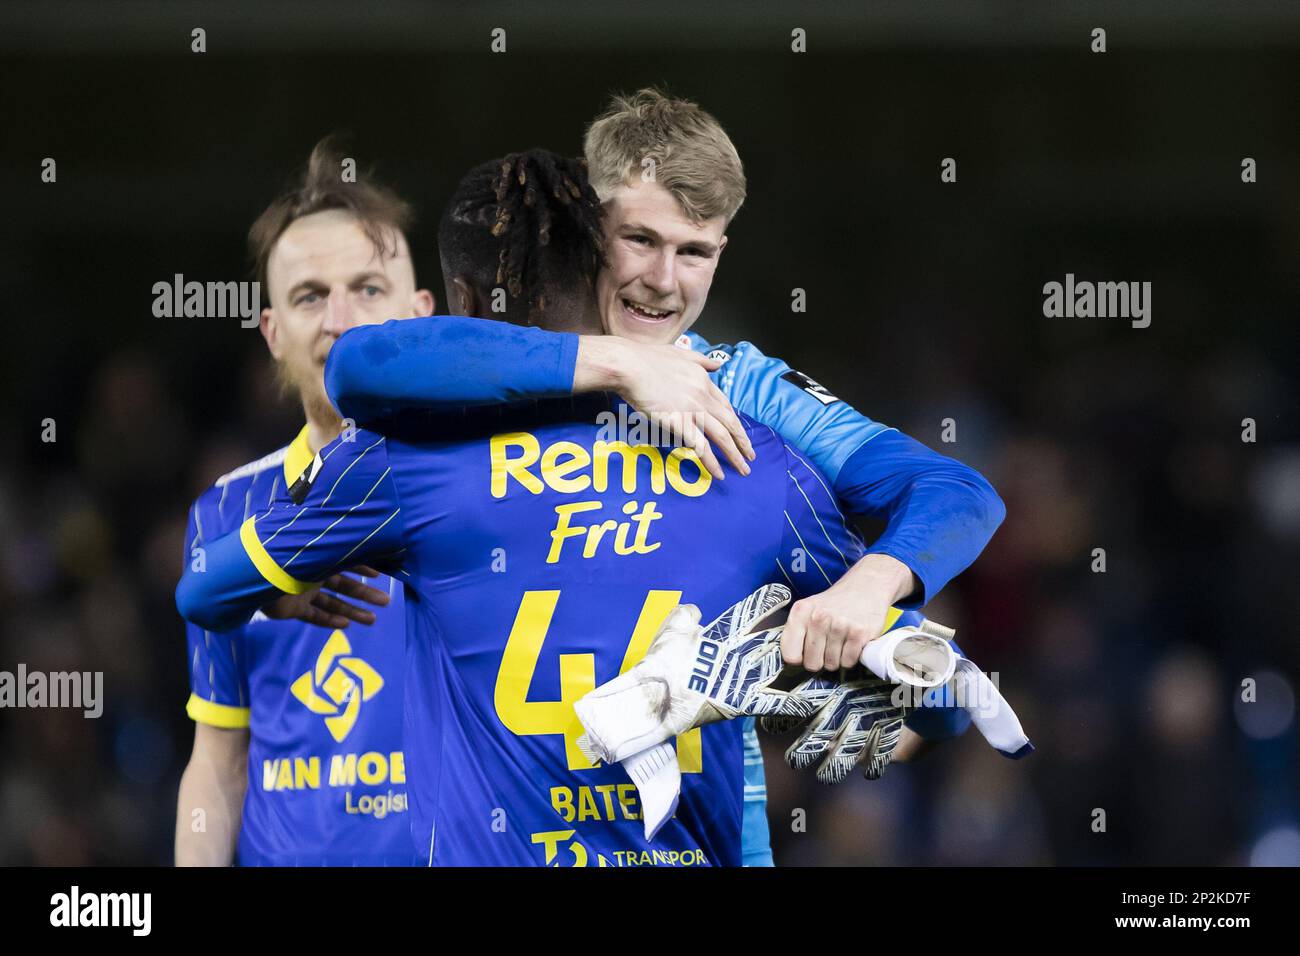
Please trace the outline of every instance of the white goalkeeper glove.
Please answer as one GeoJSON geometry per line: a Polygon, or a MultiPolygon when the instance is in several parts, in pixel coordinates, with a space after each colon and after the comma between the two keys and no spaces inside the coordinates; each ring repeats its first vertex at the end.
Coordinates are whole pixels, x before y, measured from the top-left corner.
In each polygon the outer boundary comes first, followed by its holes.
{"type": "Polygon", "coordinates": [[[779,645],[791,592],[779,583],[761,588],[701,629],[699,609],[689,604],[671,611],[641,662],[623,674],[590,692],[574,704],[586,732],[576,742],[591,761],[621,762],[641,795],[646,839],[650,841],[675,810],[680,793],[680,771],[672,746],[665,741],[694,727],[739,716],[760,716],[792,728],[817,714],[787,756],[800,769],[820,760],[818,779],[837,783],[861,761],[872,778],[883,772],[901,736],[902,709],[887,707],[894,680],[930,687],[952,674],[952,650],[943,638],[906,627],[890,634],[866,664],[892,680],[862,680],[845,685],[830,679],[806,675],[787,690],[775,686],[784,668],[779,645]]]}
{"type": "MultiPolygon", "coordinates": [[[[880,679],[874,679],[855,668],[836,679],[814,676],[791,689],[792,695],[812,701],[817,711],[784,756],[792,767],[800,771],[818,762],[816,777],[824,783],[840,783],[859,762],[867,779],[878,779],[888,765],[901,738],[904,719],[920,704],[920,691],[941,686],[969,713],[978,730],[997,751],[1016,759],[1034,751],[1014,712],[993,684],[969,659],[958,657],[950,643],[956,632],[928,619],[918,627],[904,626],[888,632],[865,647],[861,662],[880,679]]],[[[793,730],[801,721],[780,716],[763,717],[762,728],[772,734],[793,730]]]]}
{"type": "MultiPolygon", "coordinates": [[[[776,584],[764,586],[702,629],[699,610],[690,604],[672,610],[640,663],[576,701],[575,710],[586,731],[576,743],[591,761],[621,762],[641,793],[646,839],[650,840],[676,809],[681,779],[675,752],[666,741],[694,727],[739,716],[762,716],[765,729],[792,728],[812,718],[785,756],[797,770],[818,763],[817,778],[828,783],[840,782],[860,763],[867,778],[878,779],[891,759],[901,736],[908,695],[894,695],[898,683],[925,690],[951,681],[993,686],[967,659],[958,659],[949,642],[954,632],[932,622],[893,630],[867,645],[861,663],[876,676],[841,680],[810,676],[786,689],[777,686],[784,667],[779,647],[790,590],[776,584]]],[[[1032,750],[1014,714],[993,687],[993,710],[985,715],[966,705],[980,731],[1002,752],[1017,757],[1032,750]]]]}
{"type": "MultiPolygon", "coordinates": [[[[842,669],[836,677],[812,675],[790,690],[795,697],[808,701],[816,711],[784,756],[795,770],[803,770],[817,763],[816,778],[827,785],[843,781],[859,763],[868,779],[878,779],[888,765],[902,736],[903,724],[915,695],[898,693],[899,683],[925,689],[944,683],[954,674],[956,656],[949,643],[954,631],[927,620],[920,627],[906,626],[894,629],[867,645],[862,654],[863,668],[842,669]]],[[[802,721],[778,715],[762,717],[762,728],[769,733],[784,733],[795,729],[802,721]]]]}
{"type": "Polygon", "coordinates": [[[792,594],[784,585],[773,584],[762,587],[705,627],[699,626],[700,612],[694,605],[679,605],[669,615],[641,661],[627,672],[591,691],[574,704],[586,732],[576,743],[590,759],[613,763],[638,754],[692,728],[735,717],[779,714],[797,719],[812,716],[811,701],[771,686],[782,671],[779,622],[792,594]]]}

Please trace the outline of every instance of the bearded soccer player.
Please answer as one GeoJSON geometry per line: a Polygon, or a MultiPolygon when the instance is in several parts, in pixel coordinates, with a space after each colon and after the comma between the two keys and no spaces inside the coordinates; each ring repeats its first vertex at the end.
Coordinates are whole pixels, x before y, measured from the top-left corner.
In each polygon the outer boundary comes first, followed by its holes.
{"type": "MultiPolygon", "coordinates": [[[[416,863],[410,838],[401,729],[404,620],[401,587],[384,575],[366,584],[341,574],[325,582],[341,595],[376,605],[372,613],[320,590],[280,601],[241,626],[224,632],[188,624],[189,664],[192,692],[186,710],[195,723],[195,742],[179,793],[175,855],[182,865],[405,865],[416,863]]],[[[322,371],[328,349],[341,333],[356,325],[432,313],[432,294],[418,287],[407,243],[408,206],[392,192],[365,179],[343,182],[340,157],[324,142],[313,151],[302,181],[267,208],[249,232],[251,250],[270,303],[261,313],[261,328],[285,389],[301,401],[307,424],[288,445],[217,479],[190,508],[186,566],[203,568],[207,546],[274,501],[340,431],[341,420],[324,393],[322,371]]]]}
{"type": "MultiPolygon", "coordinates": [[[[587,132],[585,150],[591,181],[604,204],[604,262],[596,286],[602,338],[586,337],[578,348],[561,335],[530,340],[525,350],[492,322],[469,327],[438,319],[371,327],[343,337],[326,370],[328,391],[344,413],[362,422],[377,422],[406,407],[433,407],[606,388],[629,398],[628,370],[649,368],[673,350],[695,355],[734,408],[773,428],[793,450],[818,468],[844,511],[885,519],[888,527],[847,574],[828,589],[795,603],[782,643],[787,662],[829,672],[857,661],[866,642],[881,634],[890,607],[919,608],[976,559],[1006,514],[997,494],[979,473],[862,414],[810,378],[747,342],[714,346],[689,330],[701,315],[735,215],[746,198],[746,181],[738,152],[717,120],[695,104],[645,89],[629,97],[617,97],[587,132]],[[643,177],[647,158],[653,160],[654,178],[643,177]],[[478,361],[462,361],[468,350],[478,361]]],[[[638,395],[633,404],[650,414],[678,411],[699,414],[703,430],[742,472],[743,440],[732,444],[723,418],[689,376],[662,374],[658,393],[638,395]]],[[[969,719],[960,709],[924,708],[910,717],[899,752],[902,757],[965,730],[969,719]]],[[[757,833],[750,862],[770,862],[765,831],[765,788],[757,737],[749,735],[750,832],[757,833]]],[[[460,315],[484,314],[481,303],[469,301],[466,283],[448,283],[449,306],[460,315]]]]}
{"type": "MultiPolygon", "coordinates": [[[[363,431],[325,446],[294,486],[228,536],[209,544],[206,572],[187,571],[176,596],[185,617],[208,628],[235,625],[277,593],[297,593],[358,560],[393,568],[407,587],[408,628],[406,749],[412,798],[413,831],[430,864],[741,864],[744,796],[743,722],[718,723],[679,738],[677,752],[687,778],[679,811],[649,846],[642,831],[634,789],[619,767],[593,766],[576,743],[581,730],[572,702],[639,660],[670,608],[690,600],[710,616],[764,583],[785,578],[804,594],[823,588],[861,558],[862,544],[847,528],[821,478],[768,429],[742,418],[742,427],[759,456],[745,481],[716,481],[694,450],[607,440],[600,416],[621,404],[604,394],[478,409],[450,418],[405,417],[384,435],[363,431]]],[[[512,322],[534,324],[547,309],[594,321],[590,279],[599,257],[598,204],[575,168],[533,153],[477,169],[449,206],[439,232],[445,264],[469,248],[479,275],[494,275],[512,291],[512,322]]],[[[515,347],[526,352],[544,332],[504,326],[515,347]]],[[[492,283],[467,282],[474,296],[487,300],[492,283]]],[[[444,273],[449,287],[466,274],[444,273]]]]}

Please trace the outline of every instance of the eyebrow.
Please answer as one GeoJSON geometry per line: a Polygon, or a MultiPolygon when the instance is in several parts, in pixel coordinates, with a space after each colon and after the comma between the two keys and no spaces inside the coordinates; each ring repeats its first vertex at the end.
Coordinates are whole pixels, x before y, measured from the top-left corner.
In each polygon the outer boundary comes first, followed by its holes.
{"type": "MultiPolygon", "coordinates": [[[[620,229],[634,232],[645,233],[659,241],[663,238],[657,231],[639,222],[630,221],[623,224],[620,229]]],[[[710,256],[717,253],[717,245],[704,240],[692,239],[680,245],[690,247],[697,247],[710,256]]]]}
{"type": "MultiPolygon", "coordinates": [[[[326,284],[315,278],[302,279],[293,285],[288,292],[288,298],[291,302],[300,292],[311,290],[327,288],[326,284]]],[[[376,270],[370,270],[351,277],[348,286],[354,286],[378,279],[386,282],[388,279],[386,275],[376,270]]]]}

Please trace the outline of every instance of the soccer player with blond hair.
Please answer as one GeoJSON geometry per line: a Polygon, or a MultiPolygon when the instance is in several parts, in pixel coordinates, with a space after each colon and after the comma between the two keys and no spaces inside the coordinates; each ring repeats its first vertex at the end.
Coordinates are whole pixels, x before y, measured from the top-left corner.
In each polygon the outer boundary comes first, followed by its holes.
{"type": "MultiPolygon", "coordinates": [[[[813,671],[835,671],[858,662],[866,644],[883,632],[890,608],[919,609],[976,559],[1006,514],[1001,500],[980,473],[857,411],[810,377],[747,342],[715,346],[690,330],[703,311],[733,220],[748,195],[740,156],[719,122],[696,104],[649,89],[616,98],[588,129],[585,144],[589,180],[604,204],[603,264],[596,279],[596,300],[604,336],[583,336],[581,346],[560,335],[520,350],[499,328],[485,323],[474,334],[475,352],[493,357],[469,379],[463,372],[464,331],[426,320],[366,330],[365,342],[401,334],[400,368],[370,363],[360,339],[344,340],[328,373],[330,391],[344,412],[364,421],[411,406],[447,407],[462,402],[555,395],[590,389],[616,390],[651,419],[697,416],[711,425],[707,435],[743,475],[750,448],[716,409],[716,394],[698,388],[692,378],[707,371],[714,387],[737,409],[777,431],[794,454],[816,466],[845,512],[884,519],[887,528],[841,578],[793,605],[782,643],[785,660],[813,671]],[[652,367],[673,350],[699,358],[700,366],[675,376],[645,375],[633,384],[634,371],[652,367]]],[[[761,752],[751,726],[747,741],[747,863],[769,862],[761,752]]],[[[898,757],[912,757],[930,743],[964,732],[969,720],[962,710],[923,707],[909,720],[898,757]]],[[[467,312],[449,287],[451,311],[467,312]]]]}

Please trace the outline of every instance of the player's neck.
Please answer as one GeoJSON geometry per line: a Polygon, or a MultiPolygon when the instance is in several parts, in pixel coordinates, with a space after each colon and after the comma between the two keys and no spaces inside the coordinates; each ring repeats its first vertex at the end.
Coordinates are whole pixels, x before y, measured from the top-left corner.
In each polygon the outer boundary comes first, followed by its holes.
{"type": "Polygon", "coordinates": [[[341,430],[341,422],[336,419],[329,421],[321,421],[310,416],[307,421],[307,440],[309,448],[313,455],[317,453],[323,447],[339,435],[341,430]]]}

